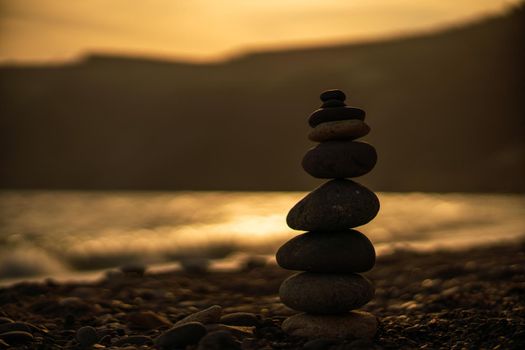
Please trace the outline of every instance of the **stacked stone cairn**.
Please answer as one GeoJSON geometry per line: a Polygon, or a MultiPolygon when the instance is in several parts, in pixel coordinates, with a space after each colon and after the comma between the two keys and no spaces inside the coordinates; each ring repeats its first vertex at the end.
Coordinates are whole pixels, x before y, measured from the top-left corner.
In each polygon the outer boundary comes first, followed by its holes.
{"type": "Polygon", "coordinates": [[[288,213],[287,222],[290,228],[307,232],[293,238],[280,247],[276,256],[278,264],[285,269],[302,271],[291,276],[281,284],[279,292],[281,301],[290,308],[303,312],[287,318],[282,325],[283,330],[293,335],[311,338],[372,338],[377,331],[377,318],[368,312],[354,310],[369,302],[374,297],[374,288],[370,281],[359,273],[370,270],[375,265],[375,250],[369,239],[354,228],[370,222],[379,211],[379,200],[373,192],[358,183],[348,179],[361,176],[371,171],[377,160],[376,149],[369,144],[355,140],[368,134],[371,128],[364,122],[365,114],[363,110],[345,105],[346,94],[339,90],[329,90],[321,94],[322,106],[310,116],[308,122],[313,129],[308,136],[310,140],[320,143],[305,154],[302,163],[304,170],[315,178],[330,179],[298,202],[288,213]]]}

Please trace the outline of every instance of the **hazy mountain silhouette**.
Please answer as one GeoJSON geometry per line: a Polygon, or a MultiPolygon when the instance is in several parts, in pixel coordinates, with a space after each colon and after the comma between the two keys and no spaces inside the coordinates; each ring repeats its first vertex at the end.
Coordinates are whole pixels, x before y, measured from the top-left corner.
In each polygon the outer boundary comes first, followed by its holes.
{"type": "Polygon", "coordinates": [[[342,88],[349,96],[348,103],[365,109],[372,132],[366,139],[378,148],[379,163],[372,173],[359,180],[377,190],[464,191],[525,191],[525,139],[524,6],[507,15],[436,33],[377,42],[251,54],[218,64],[190,64],[125,57],[91,56],[80,62],[61,66],[5,66],[0,68],[0,185],[5,188],[163,189],[216,189],[285,190],[308,189],[320,182],[307,175],[300,166],[301,157],[312,144],[306,138],[308,130],[306,119],[320,104],[318,94],[326,88],[342,88]]]}

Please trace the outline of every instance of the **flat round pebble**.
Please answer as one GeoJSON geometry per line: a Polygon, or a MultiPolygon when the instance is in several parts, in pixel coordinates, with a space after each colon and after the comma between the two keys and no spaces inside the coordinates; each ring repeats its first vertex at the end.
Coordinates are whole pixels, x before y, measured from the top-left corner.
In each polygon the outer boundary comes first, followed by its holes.
{"type": "Polygon", "coordinates": [[[371,171],[374,167],[377,161],[377,154],[375,148],[368,143],[352,141],[328,141],[322,143],[311,149],[306,153],[302,161],[303,169],[313,177],[326,179],[335,178],[349,178],[361,176],[371,171]]]}
{"type": "Polygon", "coordinates": [[[308,232],[297,236],[293,238],[280,247],[276,255],[277,264],[286,269],[300,271],[323,272],[364,272],[369,270],[374,266],[376,257],[374,247],[368,238],[357,230],[345,230],[343,231],[317,232],[308,232]]]}
{"type": "Polygon", "coordinates": [[[176,326],[166,331],[159,336],[155,339],[155,343],[158,347],[163,348],[168,348],[185,347],[185,346],[198,343],[201,338],[207,333],[207,331],[203,324],[198,322],[190,322],[182,325],[176,326]]]}
{"type": "Polygon", "coordinates": [[[325,102],[329,100],[334,100],[345,101],[346,97],[345,93],[342,91],[338,89],[332,89],[324,91],[320,95],[320,97],[321,101],[325,102]]]}
{"type": "Polygon", "coordinates": [[[374,288],[368,279],[358,274],[351,273],[347,274],[302,272],[293,275],[286,279],[280,286],[279,293],[282,303],[295,310],[307,312],[313,314],[337,314],[344,313],[362,306],[372,299],[374,295],[374,288]]]}
{"type": "Polygon", "coordinates": [[[353,140],[367,135],[370,131],[370,127],[364,122],[360,120],[354,119],[352,120],[344,120],[321,123],[311,130],[308,137],[311,141],[317,142],[321,142],[333,140],[353,140]]]}
{"type": "Polygon", "coordinates": [[[289,227],[296,230],[309,231],[334,231],[343,230],[363,225],[369,222],[377,215],[380,205],[377,196],[371,191],[365,187],[351,180],[337,179],[327,182],[310,193],[298,202],[290,211],[287,216],[286,220],[289,227]]]}
{"type": "Polygon", "coordinates": [[[99,338],[99,337],[95,328],[90,326],[86,326],[79,328],[76,333],[76,338],[80,345],[84,347],[89,347],[98,342],[99,338]]]}
{"type": "Polygon", "coordinates": [[[329,108],[338,107],[342,107],[346,105],[343,101],[334,99],[324,101],[321,107],[322,108],[329,108]]]}
{"type": "Polygon", "coordinates": [[[282,324],[283,330],[291,335],[309,338],[362,338],[369,339],[373,338],[377,330],[378,324],[377,318],[373,315],[367,312],[359,311],[354,311],[343,315],[312,315],[303,313],[292,316],[286,319],[282,324]]]}
{"type": "Polygon", "coordinates": [[[341,120],[351,120],[353,119],[364,120],[366,115],[365,111],[361,109],[353,107],[347,106],[340,106],[342,107],[322,108],[317,110],[312,113],[309,118],[308,122],[311,127],[315,127],[321,123],[334,121],[341,120]]]}

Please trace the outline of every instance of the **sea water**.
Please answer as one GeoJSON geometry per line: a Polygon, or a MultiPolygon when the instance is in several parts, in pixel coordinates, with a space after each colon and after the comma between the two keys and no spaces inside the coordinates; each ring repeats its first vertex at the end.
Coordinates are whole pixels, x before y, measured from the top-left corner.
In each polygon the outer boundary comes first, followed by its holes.
{"type": "MultiPolygon", "coordinates": [[[[62,274],[113,267],[132,262],[159,264],[191,257],[217,259],[240,254],[273,254],[282,243],[299,233],[288,228],[285,220],[288,210],[306,194],[299,192],[157,192],[67,191],[2,191],[0,195],[0,279],[30,276],[57,276],[62,274]]],[[[520,195],[402,193],[377,193],[382,207],[377,217],[370,223],[357,229],[368,235],[380,256],[399,248],[423,250],[442,249],[458,249],[477,245],[498,243],[522,238],[525,233],[525,197],[520,195]]]]}

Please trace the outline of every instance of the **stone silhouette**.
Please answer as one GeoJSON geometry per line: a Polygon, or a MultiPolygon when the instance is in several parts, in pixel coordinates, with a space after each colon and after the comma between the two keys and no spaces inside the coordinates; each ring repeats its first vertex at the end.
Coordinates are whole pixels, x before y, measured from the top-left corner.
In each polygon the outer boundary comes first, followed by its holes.
{"type": "Polygon", "coordinates": [[[279,292],[281,301],[290,308],[303,312],[285,319],[281,327],[290,334],[305,337],[372,338],[377,331],[377,318],[370,313],[356,310],[370,301],[374,295],[374,287],[368,279],[359,274],[371,269],[375,262],[375,249],[367,237],[353,228],[367,223],[375,217],[379,210],[379,200],[373,192],[348,178],[358,177],[371,171],[376,164],[377,156],[375,148],[367,143],[354,141],[370,133],[370,127],[364,122],[365,112],[358,108],[346,106],[344,93],[339,90],[328,90],[321,94],[322,106],[311,115],[308,122],[313,129],[308,136],[310,140],[321,143],[309,150],[303,158],[302,165],[305,171],[314,177],[329,180],[299,201],[290,211],[287,217],[287,223],[292,229],[308,231],[286,242],[278,251],[276,256],[278,264],[285,269],[302,271],[291,276],[282,283],[279,292]]]}

